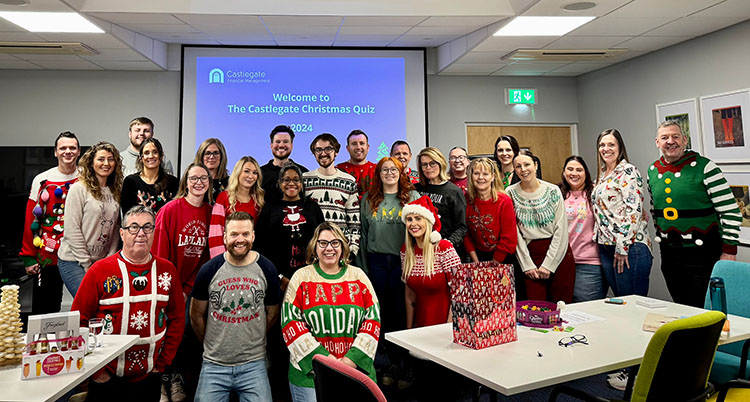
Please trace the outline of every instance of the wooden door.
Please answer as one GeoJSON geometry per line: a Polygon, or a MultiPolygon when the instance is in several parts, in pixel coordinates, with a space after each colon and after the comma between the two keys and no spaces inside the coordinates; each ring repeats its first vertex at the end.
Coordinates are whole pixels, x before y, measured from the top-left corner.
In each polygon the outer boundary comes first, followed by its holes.
{"type": "Polygon", "coordinates": [[[528,149],[541,159],[542,179],[555,184],[559,182],[564,160],[572,154],[571,137],[570,127],[566,126],[476,126],[468,125],[467,130],[467,151],[470,156],[493,155],[495,142],[498,137],[504,135],[510,135],[516,138],[521,149],[528,149]]]}

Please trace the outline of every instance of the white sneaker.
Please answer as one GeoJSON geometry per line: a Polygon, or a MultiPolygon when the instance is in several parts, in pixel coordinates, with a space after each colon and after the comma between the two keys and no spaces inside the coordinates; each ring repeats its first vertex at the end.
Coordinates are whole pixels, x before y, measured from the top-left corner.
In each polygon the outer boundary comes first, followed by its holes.
{"type": "Polygon", "coordinates": [[[620,391],[625,391],[627,385],[628,379],[628,373],[625,371],[621,371],[615,375],[608,378],[607,382],[611,387],[620,391]]]}
{"type": "Polygon", "coordinates": [[[180,374],[174,373],[176,374],[172,374],[170,387],[171,395],[171,402],[181,402],[186,399],[186,395],[184,391],[183,384],[183,380],[180,374]]]}

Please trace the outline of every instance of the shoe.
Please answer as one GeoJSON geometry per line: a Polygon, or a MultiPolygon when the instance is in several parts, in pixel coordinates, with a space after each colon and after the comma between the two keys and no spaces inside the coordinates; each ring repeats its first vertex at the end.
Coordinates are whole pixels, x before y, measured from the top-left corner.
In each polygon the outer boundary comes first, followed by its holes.
{"type": "Polygon", "coordinates": [[[161,377],[161,394],[159,402],[170,402],[168,391],[169,384],[171,383],[171,376],[168,374],[163,374],[161,377]]]}
{"type": "Polygon", "coordinates": [[[615,375],[608,378],[607,383],[613,388],[620,391],[625,391],[629,377],[627,371],[621,371],[615,375]]]}
{"type": "Polygon", "coordinates": [[[390,365],[384,374],[382,375],[381,380],[381,384],[385,387],[389,387],[393,386],[396,382],[397,375],[396,373],[396,369],[394,365],[390,365]]]}
{"type": "Polygon", "coordinates": [[[182,375],[176,373],[171,376],[170,390],[171,398],[171,402],[181,402],[186,399],[186,395],[184,391],[182,375]]]}
{"type": "Polygon", "coordinates": [[[627,376],[628,370],[626,367],[625,369],[621,369],[611,373],[607,374],[607,378],[612,378],[618,376],[619,374],[624,372],[627,376]]]}
{"type": "Polygon", "coordinates": [[[71,402],[85,402],[88,396],[88,392],[81,392],[71,396],[68,401],[71,402]]]}
{"type": "Polygon", "coordinates": [[[408,389],[413,385],[414,381],[414,376],[412,368],[407,368],[403,376],[399,378],[397,386],[398,390],[402,392],[408,389]]]}

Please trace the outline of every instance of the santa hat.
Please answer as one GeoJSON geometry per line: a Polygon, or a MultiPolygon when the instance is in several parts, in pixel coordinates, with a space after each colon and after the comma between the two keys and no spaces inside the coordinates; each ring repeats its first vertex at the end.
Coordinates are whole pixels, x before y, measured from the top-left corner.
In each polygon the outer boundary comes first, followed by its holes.
{"type": "Polygon", "coordinates": [[[421,216],[432,224],[433,230],[430,236],[431,243],[438,243],[442,237],[439,233],[441,229],[441,223],[439,215],[431,200],[428,196],[422,196],[422,197],[409,203],[403,207],[401,215],[402,222],[406,223],[406,215],[415,214],[421,216]]]}

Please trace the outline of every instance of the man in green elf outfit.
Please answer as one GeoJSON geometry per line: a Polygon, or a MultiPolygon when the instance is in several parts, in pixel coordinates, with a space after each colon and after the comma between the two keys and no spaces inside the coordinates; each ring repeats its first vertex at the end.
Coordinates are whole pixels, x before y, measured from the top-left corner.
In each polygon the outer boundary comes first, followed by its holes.
{"type": "Polygon", "coordinates": [[[648,168],[648,183],[653,207],[652,212],[656,229],[656,242],[660,244],[663,274],[670,294],[675,302],[698,307],[703,306],[712,267],[718,259],[732,260],[736,258],[741,219],[740,212],[722,171],[714,162],[691,150],[686,150],[688,139],[676,122],[666,121],[659,124],[655,141],[662,156],[648,168]]]}

